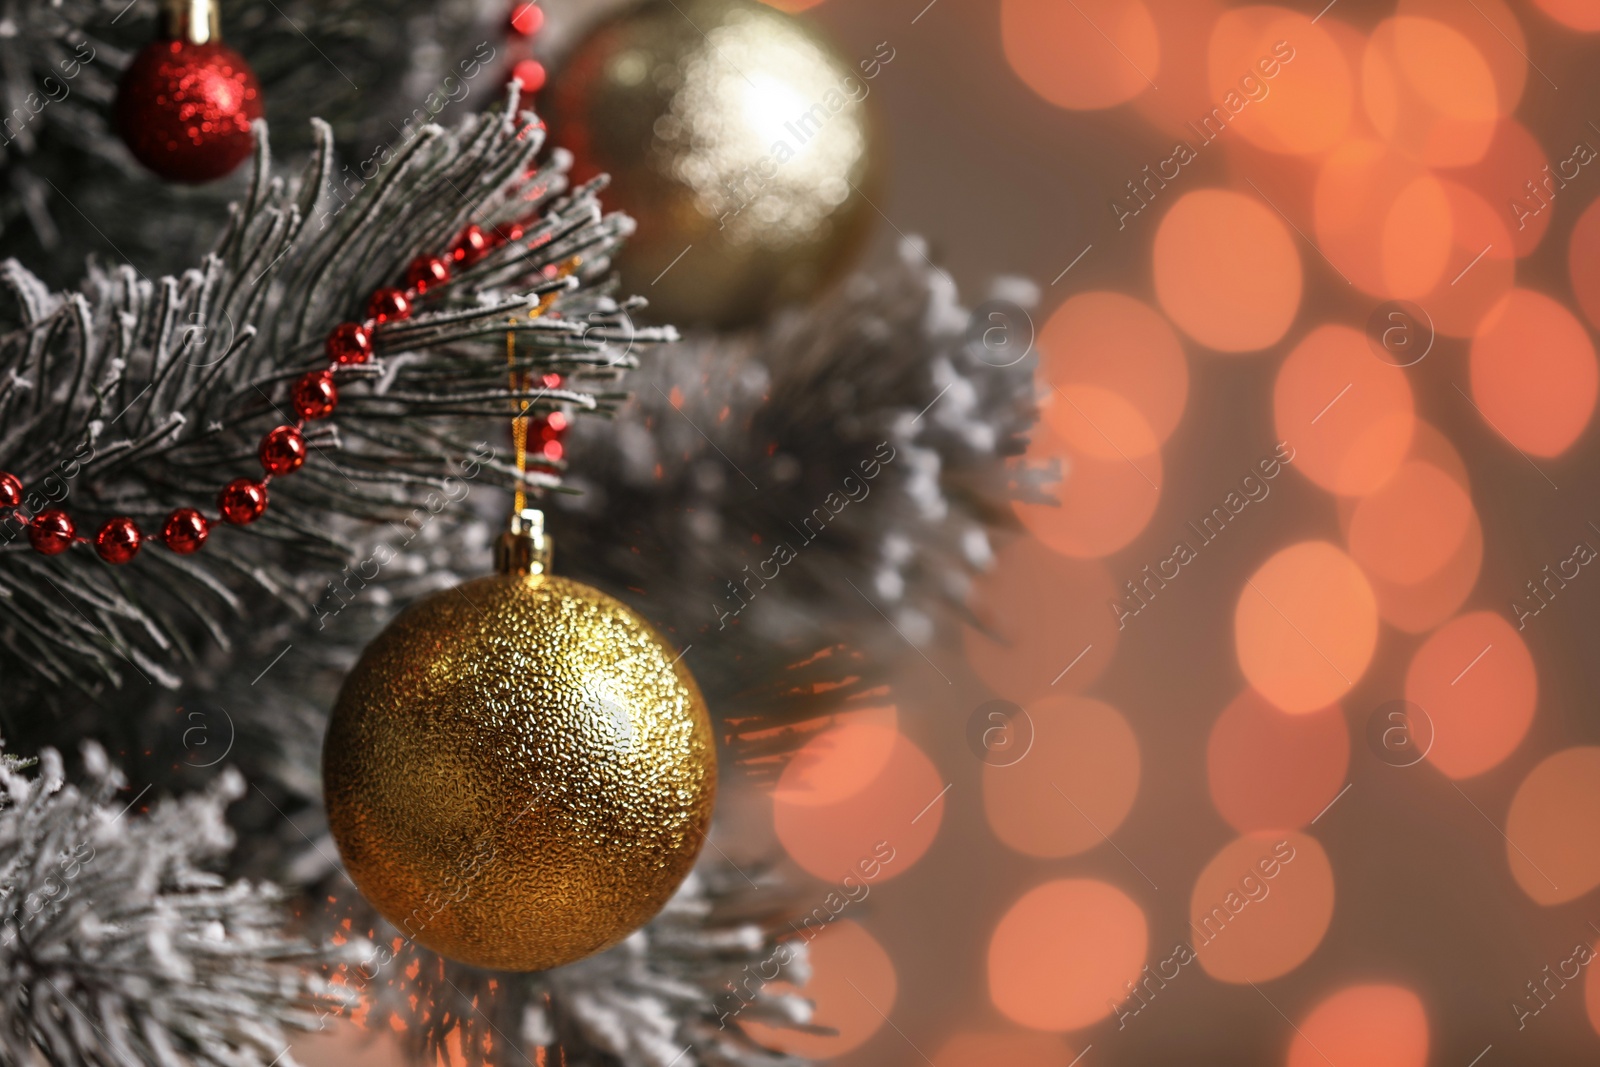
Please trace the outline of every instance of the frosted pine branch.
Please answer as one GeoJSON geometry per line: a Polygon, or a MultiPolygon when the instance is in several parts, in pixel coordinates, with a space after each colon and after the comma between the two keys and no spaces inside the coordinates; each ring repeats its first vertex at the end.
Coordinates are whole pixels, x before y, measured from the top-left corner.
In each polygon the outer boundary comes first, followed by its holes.
{"type": "Polygon", "coordinates": [[[290,1030],[315,1028],[321,1015],[348,1006],[351,994],[323,978],[320,965],[334,957],[282,932],[288,916],[274,887],[225,881],[209,869],[234,843],[223,811],[245,788],[237,773],[224,774],[206,792],[154,803],[146,814],[133,811],[143,795],[118,796],[125,783],[97,746],[85,746],[86,785],[67,784],[59,755],[46,749],[36,776],[9,764],[0,768],[5,803],[0,811],[0,1059],[15,1065],[34,1061],[39,1052],[55,1063],[112,1067],[199,1065],[203,1067],[264,1067],[282,1057],[290,1030]]]}
{"type": "MultiPolygon", "coordinates": [[[[175,665],[196,655],[197,641],[228,642],[226,620],[246,599],[263,596],[306,615],[322,575],[347,559],[354,536],[346,519],[400,523],[429,495],[466,480],[506,486],[516,475],[462,418],[506,418],[515,400],[529,400],[536,415],[561,403],[580,411],[606,409],[618,398],[608,385],[644,345],[674,336],[670,330],[633,330],[628,310],[597,287],[630,221],[601,213],[598,182],[567,192],[564,152],[538,163],[543,129],[511,99],[507,110],[470,118],[451,131],[428,126],[322,230],[311,221],[332,165],[331,135],[320,125],[320,149],[305,172],[291,181],[273,173],[263,124],[254,180],[212,256],[180,276],[149,279],[130,266],[92,270],[77,292],[52,292],[14,260],[0,268],[0,463],[27,486],[26,514],[59,501],[88,529],[111,514],[128,514],[148,532],[177,505],[209,509],[222,483],[257,470],[254,445],[271,426],[290,421],[287,391],[294,378],[319,363],[323,338],[338,322],[361,318],[370,291],[400,282],[412,257],[444,252],[469,222],[490,228],[522,219],[527,230],[425,297],[413,319],[377,329],[375,362],[339,371],[340,407],[334,419],[310,426],[311,459],[294,477],[273,482],[271,508],[250,528],[219,528],[199,555],[179,558],[154,545],[124,569],[112,570],[83,550],[46,560],[29,552],[19,521],[0,527],[0,657],[50,683],[174,684],[175,665]],[[504,340],[509,329],[518,335],[518,368],[568,375],[564,391],[509,389],[504,340]],[[555,301],[538,321],[527,314],[545,298],[555,301]]],[[[534,487],[556,485],[553,472],[527,476],[534,487]]]]}

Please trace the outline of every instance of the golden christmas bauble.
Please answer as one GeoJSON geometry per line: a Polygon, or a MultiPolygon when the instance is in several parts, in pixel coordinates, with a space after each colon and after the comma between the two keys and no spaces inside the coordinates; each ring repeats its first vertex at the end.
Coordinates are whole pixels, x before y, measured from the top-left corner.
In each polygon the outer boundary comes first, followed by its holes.
{"type": "Polygon", "coordinates": [[[647,623],[621,602],[583,584],[542,573],[494,575],[434,595],[406,609],[366,651],[344,685],[324,742],[323,773],[329,824],[351,879],[382,915],[409,937],[451,959],[486,968],[523,971],[556,968],[612,945],[652,918],[686,876],[710,827],[716,776],[715,745],[707,712],[693,677],[647,623]]]}
{"type": "Polygon", "coordinates": [[[866,102],[895,54],[889,45],[847,60],[807,22],[751,0],[651,0],[604,24],[573,51],[545,94],[554,138],[574,152],[578,178],[606,171],[613,179],[607,203],[628,213],[639,223],[619,257],[624,291],[648,295],[653,316],[664,321],[730,326],[755,320],[779,305],[803,299],[838,275],[866,232],[874,152],[866,102]]]}

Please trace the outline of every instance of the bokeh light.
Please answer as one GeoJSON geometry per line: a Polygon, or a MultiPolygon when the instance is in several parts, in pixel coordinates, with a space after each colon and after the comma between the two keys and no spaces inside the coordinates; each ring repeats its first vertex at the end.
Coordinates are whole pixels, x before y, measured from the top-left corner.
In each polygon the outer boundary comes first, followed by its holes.
{"type": "Polygon", "coordinates": [[[1206,114],[1212,103],[1205,53],[1194,44],[1209,37],[1213,26],[1223,9],[1219,0],[1144,0],[1155,22],[1162,58],[1159,90],[1138,95],[1132,105],[1140,115],[1164,133],[1186,139],[1194,137],[1187,124],[1206,114]]]}
{"type": "Polygon", "coordinates": [[[1528,128],[1514,118],[1505,118],[1497,124],[1494,136],[1482,159],[1473,165],[1449,171],[1449,177],[1471,188],[1494,207],[1495,217],[1506,229],[1516,256],[1528,256],[1539,246],[1556,213],[1543,206],[1543,202],[1528,192],[1527,182],[1542,179],[1544,168],[1549,161],[1544,149],[1528,128]]]}
{"type": "MultiPolygon", "coordinates": [[[[1106,459],[1075,448],[1056,434],[1048,421],[1035,425],[1026,456],[1033,462],[1057,461],[1066,477],[1046,489],[1058,499],[1060,506],[1013,501],[1012,508],[1024,527],[1042,542],[1063,555],[1081,558],[1104,557],[1126,546],[1146,527],[1158,504],[1163,473],[1159,450],[1140,455],[1106,459]]],[[[1139,418],[1130,406],[1122,411],[1123,418],[1139,418]]],[[[1139,437],[1154,440],[1146,425],[1139,437]]]]}
{"type": "Polygon", "coordinates": [[[1600,4],[1593,0],[1533,0],[1537,7],[1552,18],[1569,28],[1585,32],[1593,32],[1600,31],[1600,4]]]}
{"type": "Polygon", "coordinates": [[[1158,439],[1164,441],[1176,426],[1185,408],[1189,378],[1187,361],[1176,332],[1160,313],[1145,303],[1117,292],[1091,291],[1069,298],[1050,317],[1039,334],[1038,347],[1042,354],[1042,377],[1059,388],[1078,383],[1099,386],[1118,394],[1135,407],[1158,439]]]}
{"type": "Polygon", "coordinates": [[[1586,428],[1594,408],[1600,375],[1593,346],[1585,328],[1569,310],[1548,296],[1526,289],[1513,289],[1485,316],[1471,350],[1471,383],[1473,398],[1487,422],[1516,448],[1533,455],[1554,456],[1566,450],[1586,428]]]}
{"type": "Polygon", "coordinates": [[[1488,311],[1513,288],[1516,276],[1515,241],[1505,216],[1474,190],[1454,181],[1440,181],[1439,186],[1443,191],[1450,210],[1451,225],[1449,250],[1444,269],[1433,289],[1419,301],[1436,333],[1465,339],[1474,336],[1488,311]]]}
{"type": "Polygon", "coordinates": [[[1327,491],[1343,495],[1364,495],[1377,489],[1398,470],[1409,448],[1414,421],[1412,390],[1403,370],[1377,358],[1366,336],[1347,326],[1323,325],[1308,335],[1293,349],[1280,368],[1273,393],[1276,435],[1296,449],[1292,467],[1327,491]]]}
{"type": "Polygon", "coordinates": [[[1263,982],[1285,975],[1305,962],[1320,943],[1331,921],[1335,894],[1333,874],[1325,851],[1314,838],[1299,832],[1268,832],[1242,836],[1221,849],[1200,873],[1191,896],[1190,920],[1197,960],[1211,977],[1229,983],[1263,982]]]}
{"type": "Polygon", "coordinates": [[[961,1032],[949,1038],[933,1056],[933,1067],[973,1067],[978,1064],[1002,1064],[1006,1067],[1071,1067],[1080,1055],[1058,1035],[1023,1031],[1001,1031],[997,1032],[961,1032]]]}
{"type": "Polygon", "coordinates": [[[1155,433],[1140,411],[1119,394],[1098,385],[1070,384],[1056,386],[1040,402],[1042,417],[1073,453],[1103,461],[1121,460],[1138,468],[1140,459],[1153,453],[1160,444],[1155,433]]]}
{"type": "Polygon", "coordinates": [[[760,1023],[748,1011],[736,1017],[739,1025],[755,1040],[770,1048],[807,1059],[830,1059],[862,1046],[880,1030],[892,1010],[898,995],[898,981],[894,963],[878,940],[857,922],[842,918],[829,924],[807,944],[812,975],[802,991],[785,982],[772,982],[760,989],[763,994],[800,993],[814,1003],[812,1025],[836,1030],[834,1034],[814,1033],[760,1023]]]}
{"type": "Polygon", "coordinates": [[[1106,569],[1100,563],[1065,559],[1030,537],[1014,539],[998,552],[995,566],[974,583],[971,610],[984,629],[968,625],[964,631],[964,646],[969,664],[995,694],[1022,704],[1044,693],[1080,692],[1098,679],[1109,663],[1120,638],[1116,620],[1108,605],[1118,594],[1106,569]]]}
{"type": "Polygon", "coordinates": [[[1207,347],[1224,352],[1250,352],[1269,347],[1282,338],[1299,310],[1303,271],[1292,233],[1273,209],[1258,199],[1236,192],[1212,189],[1189,193],[1177,200],[1161,221],[1154,244],[1154,273],[1156,293],[1163,310],[1186,334],[1207,347]]]}
{"type": "Polygon", "coordinates": [[[1147,6],[1139,0],[1076,0],[1068,5],[1049,0],[1002,0],[1000,7],[1003,49],[1011,69],[1038,95],[1059,107],[1084,110],[1108,108],[1125,102],[1151,88],[1160,74],[1161,52],[1156,25],[1147,6]]]}
{"type": "MultiPolygon", "coordinates": [[[[1354,101],[1353,76],[1344,55],[1332,36],[1309,16],[1283,7],[1262,5],[1233,8],[1218,19],[1210,37],[1208,51],[1209,82],[1212,102],[1223,109],[1218,121],[1258,147],[1278,153],[1309,154],[1328,150],[1344,135],[1349,125],[1354,101]]],[[[1207,112],[1204,108],[1193,120],[1199,123],[1207,112]]]]}
{"type": "Polygon", "coordinates": [[[1344,785],[1350,750],[1348,731],[1341,708],[1337,704],[1312,713],[1294,715],[1278,710],[1252,689],[1246,688],[1226,707],[1212,728],[1207,749],[1207,765],[1210,794],[1218,813],[1237,831],[1246,834],[1256,831],[1298,829],[1308,824],[1333,800],[1344,785]]]}
{"type": "Polygon", "coordinates": [[[1532,722],[1537,701],[1537,679],[1532,659],[1523,640],[1501,615],[1483,610],[1457,617],[1434,632],[1415,652],[1406,676],[1405,698],[1422,707],[1434,723],[1435,739],[1428,757],[1444,775],[1457,780],[1483,773],[1502,762],[1517,748],[1532,722]]]}
{"type": "Polygon", "coordinates": [[[894,753],[899,734],[897,709],[890,706],[853,711],[840,717],[835,725],[819,733],[796,751],[785,766],[773,795],[781,803],[810,807],[821,807],[839,803],[858,793],[876,780],[894,753]]]}
{"type": "Polygon", "coordinates": [[[1515,14],[1505,0],[1475,0],[1465,5],[1456,0],[1400,0],[1395,14],[1434,20],[1448,25],[1471,41],[1492,73],[1499,108],[1504,115],[1514,112],[1521,99],[1529,75],[1526,37],[1515,14]]]}
{"type": "Polygon", "coordinates": [[[1325,541],[1302,542],[1279,551],[1258,569],[1241,590],[1235,613],[1235,639],[1240,666],[1248,682],[1276,707],[1289,712],[1310,712],[1329,706],[1345,694],[1364,674],[1377,643],[1377,603],[1362,570],[1343,551],[1325,541]]]}
{"type": "Polygon", "coordinates": [[[1347,987],[1322,1000],[1295,1028],[1286,1067],[1326,1067],[1327,1063],[1357,1065],[1361,1067],[1428,1067],[1429,1026],[1421,999],[1405,987],[1373,984],[1347,987]]]}
{"type": "Polygon", "coordinates": [[[990,941],[986,960],[990,997],[997,1009],[1014,1022],[1039,1030],[1064,1031],[1086,1027],[1110,1015],[1113,1003],[1124,997],[1126,984],[1137,978],[1145,960],[1148,944],[1147,920],[1139,906],[1117,887],[1096,880],[1069,879],[1047,882],[1024,894],[1002,917],[990,941]]]}
{"type": "MultiPolygon", "coordinates": [[[[836,802],[821,804],[794,801],[794,789],[773,795],[774,826],[779,840],[793,861],[813,876],[832,884],[857,871],[858,865],[873,858],[882,843],[887,843],[895,858],[883,863],[875,881],[886,881],[904,874],[922,857],[936,836],[944,813],[944,781],[922,750],[902,735],[896,734],[890,754],[873,780],[836,802]]],[[[802,792],[804,802],[813,799],[802,792]]],[[[814,738],[806,747],[820,743],[814,738]]]]}
{"type": "Polygon", "coordinates": [[[1396,584],[1415,585],[1438,573],[1458,551],[1469,530],[1473,512],[1472,502],[1459,482],[1432,464],[1410,459],[1374,493],[1362,499],[1353,516],[1348,536],[1349,552],[1368,574],[1396,584]]]}
{"type": "Polygon", "coordinates": [[[1579,307],[1592,327],[1600,328],[1600,197],[1586,207],[1573,227],[1570,238],[1568,254],[1569,278],[1579,307]]]}
{"type": "Polygon", "coordinates": [[[1326,157],[1318,173],[1314,193],[1314,228],[1320,249],[1344,277],[1361,289],[1379,297],[1413,299],[1428,293],[1442,277],[1452,244],[1453,224],[1440,182],[1423,165],[1380,142],[1364,139],[1346,139],[1326,157]]]}
{"type": "Polygon", "coordinates": [[[1057,696],[1030,703],[1025,709],[1032,726],[1032,747],[1017,761],[984,765],[983,792],[986,816],[996,836],[1009,847],[1029,855],[1045,857],[1076,855],[1101,844],[1118,829],[1133,805],[1140,779],[1140,753],[1136,736],[1124,717],[1113,707],[1085,697],[1057,696]]]}
{"type": "Polygon", "coordinates": [[[1383,21],[1373,30],[1363,59],[1362,96],[1367,114],[1377,132],[1394,146],[1431,166],[1464,166],[1484,158],[1501,113],[1495,79],[1481,53],[1469,38],[1453,27],[1432,19],[1401,15],[1383,21]]]}
{"type": "Polygon", "coordinates": [[[1600,885],[1600,746],[1578,746],[1553,754],[1534,767],[1515,792],[1506,821],[1507,855],[1513,877],[1530,898],[1543,905],[1555,905],[1578,899],[1600,885]]]}

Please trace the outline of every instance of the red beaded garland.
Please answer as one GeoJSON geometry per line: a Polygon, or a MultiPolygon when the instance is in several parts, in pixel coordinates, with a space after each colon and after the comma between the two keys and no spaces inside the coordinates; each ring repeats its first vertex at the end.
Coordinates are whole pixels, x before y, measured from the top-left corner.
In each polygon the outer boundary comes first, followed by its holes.
{"type": "Polygon", "coordinates": [[[143,535],[132,519],[125,517],[114,517],[106,522],[97,533],[94,542],[96,550],[100,557],[108,563],[118,565],[129,562],[138,552],[143,542],[143,535]]]}
{"type": "Polygon", "coordinates": [[[537,33],[544,23],[544,14],[541,7],[534,3],[521,3],[514,9],[509,21],[512,29],[517,33],[524,36],[531,36],[537,33]]]}
{"type": "Polygon", "coordinates": [[[285,475],[298,469],[306,461],[307,447],[301,431],[294,426],[282,425],[269,432],[261,441],[258,452],[259,458],[264,470],[271,475],[285,475]]]}
{"type": "Polygon", "coordinates": [[[75,525],[67,513],[59,509],[49,509],[35,516],[29,524],[28,535],[32,548],[44,555],[56,555],[66,551],[74,541],[76,533],[75,525]]]}
{"type": "Polygon", "coordinates": [[[369,317],[379,324],[407,319],[413,310],[410,301],[402,290],[395,288],[384,288],[374,292],[369,300],[368,313],[369,317]]]}
{"type": "Polygon", "coordinates": [[[327,370],[317,370],[308,372],[298,379],[292,390],[292,402],[298,416],[308,420],[328,417],[337,406],[338,394],[332,373],[327,370]]]}
{"type": "Polygon", "coordinates": [[[219,494],[218,505],[224,520],[231,524],[242,525],[255,521],[266,509],[268,502],[267,488],[264,483],[241,477],[236,479],[223,488],[219,494]]]}
{"type": "Polygon", "coordinates": [[[325,352],[330,361],[345,364],[357,364],[366,362],[370,357],[372,349],[370,332],[363,325],[351,322],[346,322],[334,328],[327,337],[325,344],[325,352]]]}
{"type": "Polygon", "coordinates": [[[413,260],[407,270],[407,284],[420,294],[426,292],[430,286],[437,286],[447,284],[450,278],[449,264],[441,257],[424,256],[413,260]]]}
{"type": "Polygon", "coordinates": [[[195,508],[177,508],[169,515],[162,529],[161,536],[163,543],[173,552],[180,555],[192,554],[201,548],[209,535],[210,521],[195,508]]]}
{"type": "Polygon", "coordinates": [[[21,481],[14,475],[8,472],[0,472],[0,507],[12,507],[21,503],[23,494],[23,487],[21,481]]]}
{"type": "Polygon", "coordinates": [[[479,260],[491,250],[492,244],[487,234],[476,224],[471,224],[464,231],[451,250],[451,257],[455,260],[469,265],[479,260]]]}
{"type": "Polygon", "coordinates": [[[520,81],[524,92],[536,92],[544,87],[547,77],[547,73],[543,65],[533,59],[526,59],[517,62],[512,69],[512,78],[520,81]]]}

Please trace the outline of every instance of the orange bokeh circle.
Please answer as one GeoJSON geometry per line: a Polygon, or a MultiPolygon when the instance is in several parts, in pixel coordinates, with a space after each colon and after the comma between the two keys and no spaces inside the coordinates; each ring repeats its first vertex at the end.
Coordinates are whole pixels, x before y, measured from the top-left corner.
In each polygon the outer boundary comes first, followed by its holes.
{"type": "Polygon", "coordinates": [[[1454,181],[1440,181],[1452,217],[1450,247],[1444,269],[1433,289],[1418,301],[1438,334],[1461,338],[1474,337],[1487,312],[1514,287],[1516,273],[1515,243],[1512,230],[1488,202],[1475,191],[1454,181]]]}
{"type": "Polygon", "coordinates": [[[1350,123],[1354,97],[1352,72],[1335,38],[1309,16],[1284,7],[1260,5],[1234,8],[1221,15],[1211,33],[1208,46],[1208,67],[1212,106],[1209,113],[1214,126],[1202,124],[1204,113],[1193,118],[1209,136],[1229,127],[1255,146],[1273,152],[1304,155],[1325,151],[1343,137],[1350,123]]]}
{"type": "Polygon", "coordinates": [[[1004,1016],[1024,1026],[1047,1031],[1066,1031],[1086,1027],[1112,1014],[1113,1003],[1122,999],[1127,984],[1137,978],[1145,960],[1148,944],[1147,920],[1139,906],[1120,890],[1102,881],[1079,879],[1050,881],[1024,894],[1003,916],[989,942],[987,963],[990,998],[1004,1016]]]}
{"type": "Polygon", "coordinates": [[[1481,774],[1502,762],[1517,748],[1531,724],[1537,703],[1537,675],[1525,642],[1503,617],[1493,612],[1475,612],[1457,617],[1433,633],[1417,650],[1407,671],[1405,697],[1422,708],[1432,721],[1436,739],[1427,757],[1449,778],[1462,779],[1481,774]]]}
{"type": "Polygon", "coordinates": [[[1432,464],[1412,459],[1403,464],[1390,479],[1356,506],[1348,536],[1349,552],[1368,574],[1399,585],[1417,585],[1442,570],[1459,550],[1469,531],[1474,510],[1469,495],[1455,479],[1432,464]]]}
{"type": "MultiPolygon", "coordinates": [[[[1026,456],[1031,462],[1057,461],[1064,479],[1045,487],[1059,502],[1059,506],[1013,500],[1012,509],[1024,527],[1047,546],[1067,557],[1100,558],[1123,548],[1145,529],[1159,502],[1163,472],[1160,451],[1105,459],[1075,447],[1061,438],[1047,421],[1035,425],[1026,456]]],[[[1137,425],[1143,420],[1130,406],[1119,409],[1119,418],[1137,425]]],[[[1154,440],[1147,424],[1133,435],[1141,440],[1154,440]]],[[[1106,451],[1105,438],[1096,437],[1102,444],[1098,451],[1106,451]]]]}
{"type": "MultiPolygon", "coordinates": [[[[1545,179],[1544,168],[1550,163],[1545,150],[1524,124],[1512,118],[1505,118],[1498,123],[1491,143],[1483,158],[1473,165],[1448,171],[1448,176],[1469,187],[1491,205],[1495,221],[1504,228],[1510,249],[1518,257],[1529,255],[1538,247],[1555,214],[1545,201],[1528,190],[1530,181],[1538,188],[1545,179]]],[[[1504,256],[1508,247],[1500,242],[1496,251],[1504,256]]],[[[1541,189],[1547,199],[1550,191],[1541,189]]]]}
{"type": "Polygon", "coordinates": [[[1177,425],[1185,407],[1189,377],[1187,363],[1180,340],[1170,324],[1152,306],[1117,292],[1095,291],[1075,295],[1055,310],[1039,334],[1038,347],[1042,355],[1041,377],[1058,387],[1079,384],[1099,386],[1118,394],[1137,409],[1158,439],[1164,441],[1177,425]]]}
{"type": "Polygon", "coordinates": [[[1095,460],[1132,462],[1155,451],[1161,443],[1141,411],[1117,393],[1097,385],[1076,383],[1053,386],[1040,403],[1042,418],[1072,453],[1095,460]]]}
{"type": "Polygon", "coordinates": [[[1377,605],[1370,586],[1360,568],[1341,550],[1328,542],[1308,541],[1281,550],[1260,567],[1241,590],[1235,613],[1235,640],[1240,667],[1249,683],[1277,708],[1294,713],[1315,711],[1336,702],[1360,679],[1369,665],[1376,645],[1378,626],[1377,605]]]}
{"type": "Polygon", "coordinates": [[[1412,390],[1403,370],[1378,359],[1364,334],[1346,326],[1324,325],[1306,336],[1291,352],[1279,369],[1274,392],[1276,436],[1295,448],[1295,468],[1325,490],[1342,495],[1364,495],[1378,489],[1399,467],[1409,449],[1414,421],[1412,390]]]}
{"type": "Polygon", "coordinates": [[[1326,1067],[1327,1063],[1359,1065],[1363,1067],[1428,1067],[1429,1027],[1422,1003],[1415,993],[1400,986],[1375,984],[1346,987],[1323,1000],[1295,1028],[1286,1067],[1326,1067]]]}
{"type": "Polygon", "coordinates": [[[1587,32],[1600,31],[1600,4],[1593,0],[1533,0],[1537,7],[1550,17],[1571,29],[1587,32]]]}
{"type": "Polygon", "coordinates": [[[1156,25],[1146,5],[1138,0],[1076,0],[1068,5],[1049,0],[1002,0],[1000,7],[1002,44],[1009,66],[1035,93],[1057,106],[1077,110],[1103,109],[1123,103],[1150,89],[1160,70],[1161,52],[1156,25]]]}
{"type": "Polygon", "coordinates": [[[944,780],[925,754],[912,741],[897,733],[889,756],[871,781],[833,803],[811,803],[809,794],[797,803],[792,793],[776,792],[773,798],[774,825],[779,840],[791,858],[805,871],[827,882],[838,883],[865,862],[883,860],[876,881],[884,881],[897,877],[911,868],[931,846],[942,820],[944,780]],[[885,844],[893,859],[882,860],[885,844]]]}
{"type": "Polygon", "coordinates": [[[1521,99],[1529,74],[1526,37],[1514,13],[1504,0],[1475,0],[1466,6],[1457,0],[1400,0],[1396,14],[1434,20],[1448,25],[1469,39],[1490,68],[1495,84],[1497,101],[1502,114],[1513,114],[1521,99]]]}
{"type": "Polygon", "coordinates": [[[1284,336],[1300,307],[1302,283],[1301,261],[1291,233],[1281,218],[1264,202],[1241,193],[1212,189],[1188,193],[1173,204],[1158,226],[1153,253],[1155,286],[1162,309],[1186,334],[1205,346],[1223,352],[1251,352],[1272,346],[1284,336]]]}
{"type": "Polygon", "coordinates": [[[1017,538],[999,550],[995,566],[975,582],[970,608],[983,629],[968,625],[963,634],[968,663],[995,694],[1022,704],[1045,693],[1080,692],[1096,681],[1109,663],[1120,636],[1115,615],[1110,606],[1118,594],[1105,567],[1099,563],[1066,559],[1032,538],[1017,538]]]}
{"type": "Polygon", "coordinates": [[[1453,221],[1443,184],[1422,164],[1379,142],[1351,137],[1330,152],[1319,170],[1313,194],[1314,226],[1320,250],[1348,281],[1370,294],[1388,298],[1414,299],[1430,292],[1443,276],[1453,242],[1453,221]]]}
{"type": "Polygon", "coordinates": [[[1600,885],[1600,747],[1582,746],[1559,751],[1540,762],[1519,785],[1506,818],[1507,856],[1515,880],[1528,896],[1542,905],[1555,905],[1578,899],[1600,885]]]}
{"type": "Polygon", "coordinates": [[[1568,264],[1570,281],[1579,307],[1592,327],[1600,328],[1600,197],[1588,204],[1574,225],[1569,239],[1568,264]]]}
{"type": "Polygon", "coordinates": [[[840,716],[836,724],[814,736],[796,751],[784,767],[773,793],[774,799],[786,804],[808,807],[823,807],[839,803],[858,793],[876,780],[894,753],[899,734],[897,708],[889,707],[856,710],[840,716]]]}
{"type": "Polygon", "coordinates": [[[1315,712],[1297,715],[1285,714],[1248,687],[1227,706],[1212,728],[1206,753],[1210,796],[1220,815],[1238,832],[1299,829],[1316,817],[1336,796],[1344,784],[1350,750],[1348,731],[1341,709],[1336,705],[1315,712]]]}
{"type": "Polygon", "coordinates": [[[1325,852],[1316,840],[1299,832],[1270,832],[1241,836],[1218,852],[1199,875],[1190,902],[1190,929],[1198,962],[1213,979],[1231,983],[1264,982],[1287,974],[1305,961],[1319,945],[1331,920],[1335,896],[1332,870],[1325,852]]]}
{"type": "Polygon", "coordinates": [[[1032,734],[1031,748],[1014,762],[984,765],[983,792],[986,817],[997,838],[1020,853],[1042,857],[1059,857],[1080,854],[1103,843],[1122,824],[1133,804],[1140,780],[1140,753],[1137,739],[1124,716],[1107,704],[1084,697],[1064,696],[1035,701],[1025,708],[1032,734]]]}
{"type": "Polygon", "coordinates": [[[1372,30],[1362,61],[1362,95],[1368,117],[1379,134],[1391,144],[1430,166],[1464,166],[1481,160],[1489,148],[1501,110],[1495,78],[1481,52],[1468,37],[1447,23],[1403,14],[1385,20],[1372,30]]]}
{"type": "Polygon", "coordinates": [[[739,1026],[763,1046],[806,1059],[829,1059],[858,1048],[872,1038],[884,1024],[898,997],[898,982],[894,963],[875,937],[856,922],[846,919],[832,922],[811,937],[807,947],[812,977],[801,990],[785,982],[774,982],[760,988],[760,994],[799,993],[814,1003],[811,1024],[832,1029],[837,1033],[812,1033],[758,1022],[751,1012],[736,1016],[739,1026]]]}
{"type": "Polygon", "coordinates": [[[1471,350],[1471,383],[1473,398],[1489,425],[1519,450],[1539,456],[1556,456],[1570,447],[1589,425],[1600,384],[1600,370],[1589,334],[1571,312],[1548,296],[1527,289],[1513,289],[1485,316],[1471,350]]]}

